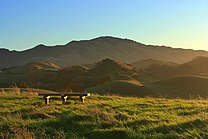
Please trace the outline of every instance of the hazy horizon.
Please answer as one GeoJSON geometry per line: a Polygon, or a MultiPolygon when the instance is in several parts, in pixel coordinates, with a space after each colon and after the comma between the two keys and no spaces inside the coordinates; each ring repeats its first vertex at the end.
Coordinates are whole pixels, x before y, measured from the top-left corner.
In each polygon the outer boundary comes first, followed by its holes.
{"type": "Polygon", "coordinates": [[[0,1],[0,15],[1,19],[0,26],[1,33],[0,34],[0,48],[4,48],[19,51],[28,49],[40,44],[49,45],[49,46],[65,44],[73,40],[87,40],[103,36],[110,36],[129,39],[146,44],[157,45],[163,45],[175,48],[179,48],[199,50],[208,50],[208,43],[207,39],[208,35],[208,1],[204,0],[195,1],[193,0],[173,0],[169,1],[161,0],[153,1],[149,0],[143,1],[141,0],[132,2],[115,0],[116,1],[95,1],[91,0],[87,1],[76,1],[72,0],[54,1],[52,2],[48,0],[44,1],[37,0],[32,2],[24,0],[20,1],[7,0],[7,1],[0,1]]]}

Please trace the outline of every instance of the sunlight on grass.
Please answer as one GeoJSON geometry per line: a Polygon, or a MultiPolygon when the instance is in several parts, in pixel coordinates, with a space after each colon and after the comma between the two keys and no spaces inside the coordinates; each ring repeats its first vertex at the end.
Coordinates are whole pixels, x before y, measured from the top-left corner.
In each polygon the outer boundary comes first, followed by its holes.
{"type": "Polygon", "coordinates": [[[14,93],[0,93],[0,138],[97,138],[101,139],[112,138],[117,138],[121,139],[126,138],[134,139],[141,138],[208,138],[208,100],[190,100],[174,99],[152,98],[140,98],[111,96],[100,96],[96,95],[88,97],[85,103],[80,103],[77,98],[70,98],[65,105],[61,104],[60,98],[52,98],[50,105],[46,106],[42,98],[33,93],[29,95],[25,93],[16,94],[14,93]]]}

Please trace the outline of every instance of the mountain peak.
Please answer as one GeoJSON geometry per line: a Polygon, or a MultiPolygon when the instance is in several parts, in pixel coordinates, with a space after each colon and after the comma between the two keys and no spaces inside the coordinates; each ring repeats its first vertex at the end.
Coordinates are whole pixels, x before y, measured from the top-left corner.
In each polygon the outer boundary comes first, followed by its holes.
{"type": "Polygon", "coordinates": [[[39,49],[40,48],[47,47],[47,46],[43,44],[40,44],[36,46],[33,48],[38,48],[39,49]]]}
{"type": "Polygon", "coordinates": [[[107,40],[108,38],[108,40],[113,39],[117,39],[121,40],[121,38],[110,36],[102,36],[98,37],[90,40],[103,40],[103,39],[107,40]]]}
{"type": "Polygon", "coordinates": [[[136,43],[142,44],[140,43],[130,39],[117,37],[109,36],[102,36],[98,37],[90,40],[93,41],[126,41],[136,43]]]}
{"type": "Polygon", "coordinates": [[[124,63],[118,62],[108,58],[104,59],[102,61],[98,62],[96,66],[95,65],[95,69],[105,70],[106,68],[106,70],[109,69],[111,71],[119,69],[132,70],[132,67],[131,66],[124,63]]]}
{"type": "Polygon", "coordinates": [[[112,64],[116,63],[117,63],[117,62],[109,58],[106,58],[104,59],[100,62],[98,62],[103,64],[104,63],[114,63],[112,64]]]}

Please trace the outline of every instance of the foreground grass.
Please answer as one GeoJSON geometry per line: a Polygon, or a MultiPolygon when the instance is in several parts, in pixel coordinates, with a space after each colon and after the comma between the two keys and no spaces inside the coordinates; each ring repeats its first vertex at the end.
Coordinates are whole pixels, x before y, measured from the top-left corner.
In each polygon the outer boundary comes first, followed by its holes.
{"type": "Polygon", "coordinates": [[[50,105],[45,106],[42,98],[34,94],[22,93],[23,94],[7,93],[0,93],[0,138],[23,138],[27,139],[34,138],[52,138],[56,139],[69,138],[78,138],[85,139],[83,138],[96,139],[119,139],[158,138],[165,138],[169,139],[174,138],[208,138],[208,100],[190,100],[151,98],[136,98],[112,96],[92,96],[87,98],[85,103],[80,103],[77,98],[72,98],[64,105],[61,104],[60,98],[52,98],[50,105]]]}

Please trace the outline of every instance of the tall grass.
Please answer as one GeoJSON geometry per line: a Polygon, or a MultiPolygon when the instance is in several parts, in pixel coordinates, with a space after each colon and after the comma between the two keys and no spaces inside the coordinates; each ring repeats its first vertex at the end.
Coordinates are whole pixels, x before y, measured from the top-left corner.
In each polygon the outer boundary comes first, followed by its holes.
{"type": "Polygon", "coordinates": [[[160,98],[140,98],[111,96],[101,96],[97,95],[89,97],[86,99],[85,103],[80,103],[78,99],[73,97],[68,99],[66,104],[62,105],[60,97],[52,97],[50,105],[46,106],[42,98],[32,93],[28,94],[24,93],[0,93],[0,138],[23,138],[27,139],[34,138],[47,138],[62,139],[66,138],[95,139],[129,139],[148,138],[152,139],[165,138],[169,139],[174,138],[184,139],[197,138],[208,138],[208,100],[203,99],[199,100],[166,99],[160,98]]]}

